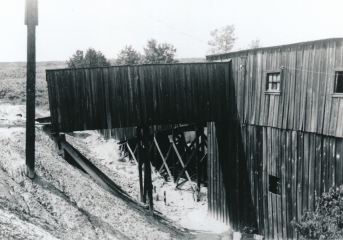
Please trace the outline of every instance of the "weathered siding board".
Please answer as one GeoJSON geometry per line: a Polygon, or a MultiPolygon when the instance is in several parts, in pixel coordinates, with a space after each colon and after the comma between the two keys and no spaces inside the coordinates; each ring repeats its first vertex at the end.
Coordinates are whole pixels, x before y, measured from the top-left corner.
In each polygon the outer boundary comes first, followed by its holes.
{"type": "Polygon", "coordinates": [[[325,81],[327,82],[325,92],[325,114],[323,124],[323,132],[324,136],[329,134],[330,122],[330,117],[332,101],[332,98],[329,97],[333,90],[333,82],[329,81],[333,77],[332,70],[334,67],[334,57],[333,57],[335,53],[334,42],[329,42],[331,43],[327,43],[327,65],[325,77],[325,81]]]}
{"type": "MultiPolygon", "coordinates": [[[[245,124],[239,128],[239,123],[226,122],[228,123],[209,123],[207,128],[212,130],[209,145],[215,158],[208,157],[208,168],[215,167],[217,171],[223,173],[222,167],[226,166],[225,174],[219,175],[219,178],[209,178],[209,186],[216,186],[215,194],[209,194],[209,206],[214,203],[213,211],[223,211],[223,206],[219,207],[214,204],[227,204],[229,223],[236,231],[242,227],[254,225],[266,238],[273,238],[277,235],[282,238],[297,238],[290,221],[299,219],[306,209],[315,210],[315,196],[319,196],[333,185],[338,186],[342,184],[343,165],[340,158],[343,153],[343,139],[318,134],[245,124]],[[281,181],[281,195],[269,192],[269,174],[280,177],[281,181]],[[275,151],[275,145],[279,145],[279,150],[275,151]],[[226,194],[225,198],[220,194],[226,194]],[[217,149],[213,144],[218,145],[217,149]],[[215,181],[222,181],[221,184],[215,181]],[[225,162],[225,166],[220,163],[225,162]],[[243,155],[240,149],[244,151],[243,155]]],[[[221,213],[211,213],[221,219],[221,213]]],[[[209,193],[213,192],[209,188],[209,193]]]]}

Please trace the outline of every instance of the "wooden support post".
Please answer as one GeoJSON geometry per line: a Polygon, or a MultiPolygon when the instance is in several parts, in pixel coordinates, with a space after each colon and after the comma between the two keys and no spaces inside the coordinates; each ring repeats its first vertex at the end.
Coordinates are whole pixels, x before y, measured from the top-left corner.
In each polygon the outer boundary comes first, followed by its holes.
{"type": "Polygon", "coordinates": [[[201,138],[201,142],[200,143],[201,148],[200,150],[203,155],[202,159],[200,160],[201,168],[201,180],[204,181],[205,181],[207,172],[207,170],[205,166],[208,166],[204,164],[207,164],[203,162],[203,160],[206,156],[205,150],[204,131],[205,128],[202,125],[200,133],[201,138]]]}
{"type": "Polygon", "coordinates": [[[200,178],[201,180],[200,173],[200,166],[199,149],[200,145],[199,147],[200,130],[201,127],[198,123],[196,126],[196,131],[195,144],[195,148],[196,154],[195,152],[196,162],[196,168],[197,186],[197,190],[200,191],[200,178]]]}
{"type": "Polygon", "coordinates": [[[26,156],[27,176],[32,179],[35,177],[35,98],[36,76],[36,44],[35,29],[38,24],[38,5],[37,0],[26,0],[25,19],[25,25],[27,25],[27,73],[26,96],[26,156]]]}
{"type": "Polygon", "coordinates": [[[132,157],[135,161],[136,163],[137,161],[137,160],[135,156],[133,151],[132,150],[128,142],[126,144],[129,151],[132,156],[132,157]]]}
{"type": "Polygon", "coordinates": [[[65,151],[62,146],[60,142],[61,141],[65,141],[65,139],[66,141],[65,134],[59,134],[58,138],[59,138],[57,145],[58,143],[58,153],[64,160],[66,156],[65,155],[65,151]]]}
{"type": "Polygon", "coordinates": [[[153,207],[152,188],[151,172],[150,161],[150,155],[148,150],[149,144],[149,128],[148,126],[144,126],[143,129],[143,136],[145,148],[145,158],[144,160],[145,164],[144,170],[145,168],[145,176],[144,180],[146,188],[144,190],[146,193],[146,189],[148,192],[149,204],[149,209],[152,216],[153,214],[153,207]]]}
{"type": "Polygon", "coordinates": [[[140,198],[141,201],[145,203],[146,201],[146,199],[144,199],[143,194],[144,191],[143,186],[142,168],[143,162],[143,153],[142,142],[142,138],[141,127],[137,127],[136,130],[137,139],[138,147],[138,164],[139,180],[140,198]]]}
{"type": "MultiPolygon", "coordinates": [[[[174,183],[176,180],[176,161],[175,152],[172,153],[173,169],[173,173],[174,183]]],[[[172,136],[171,143],[173,146],[173,142],[175,141],[175,132],[173,128],[172,130],[172,136]]]]}
{"type": "Polygon", "coordinates": [[[154,145],[154,141],[155,138],[156,140],[156,133],[154,133],[152,143],[154,146],[153,151],[153,160],[155,168],[157,165],[156,166],[157,158],[157,150],[156,152],[157,148],[155,143],[154,145]]]}

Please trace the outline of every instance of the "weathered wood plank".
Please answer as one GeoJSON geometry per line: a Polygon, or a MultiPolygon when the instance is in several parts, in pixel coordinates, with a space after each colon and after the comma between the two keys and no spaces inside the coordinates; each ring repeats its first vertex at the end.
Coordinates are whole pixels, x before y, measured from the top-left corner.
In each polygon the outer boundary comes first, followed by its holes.
{"type": "Polygon", "coordinates": [[[319,197],[321,193],[322,177],[322,153],[323,149],[322,140],[322,136],[316,134],[315,137],[315,175],[314,182],[315,190],[314,188],[315,193],[316,194],[314,195],[319,197]]]}
{"type": "MultiPolygon", "coordinates": [[[[299,218],[297,213],[298,209],[297,202],[297,194],[298,172],[298,141],[297,134],[296,130],[291,132],[292,136],[292,148],[290,148],[290,151],[292,155],[292,203],[292,207],[293,219],[291,220],[295,221],[299,218]]],[[[293,229],[293,238],[297,238],[297,234],[294,227],[293,229]]]]}
{"type": "Polygon", "coordinates": [[[263,137],[262,135],[263,141],[262,145],[263,147],[263,151],[262,155],[263,161],[262,165],[263,167],[262,175],[263,173],[263,178],[262,182],[263,186],[263,207],[264,231],[264,235],[265,239],[270,237],[269,224],[268,220],[269,212],[268,214],[269,207],[268,209],[269,204],[268,199],[268,176],[269,178],[268,171],[268,158],[267,154],[268,150],[267,143],[267,131],[266,127],[262,127],[262,131],[263,137]]]}
{"type": "Polygon", "coordinates": [[[307,133],[305,132],[303,136],[304,136],[303,155],[303,172],[302,195],[302,206],[304,211],[309,210],[308,202],[309,200],[309,165],[310,157],[309,152],[310,154],[310,150],[309,141],[310,143],[309,137],[310,139],[309,133],[307,133]]]}
{"type": "Polygon", "coordinates": [[[331,42],[327,44],[327,58],[326,71],[324,75],[324,81],[328,82],[326,85],[326,89],[325,96],[326,96],[325,101],[325,110],[323,128],[323,134],[326,135],[330,134],[331,131],[332,133],[331,125],[332,111],[332,107],[335,107],[332,103],[333,98],[331,98],[331,94],[333,91],[333,84],[329,84],[332,80],[334,77],[333,71],[332,71],[334,64],[335,44],[331,42]]]}
{"type": "Polygon", "coordinates": [[[316,158],[315,160],[316,147],[315,134],[309,134],[309,166],[308,170],[309,180],[308,188],[309,186],[308,193],[308,210],[310,211],[314,211],[315,209],[315,192],[314,194],[315,188],[314,182],[315,184],[315,166],[316,158]]]}
{"type": "Polygon", "coordinates": [[[301,100],[303,96],[302,86],[303,84],[302,72],[303,66],[303,56],[304,52],[303,47],[299,45],[297,49],[296,50],[296,60],[295,79],[296,86],[295,91],[295,102],[294,107],[295,105],[294,118],[293,122],[294,124],[294,129],[296,130],[301,129],[300,118],[301,100]]]}
{"type": "Polygon", "coordinates": [[[270,193],[271,197],[272,206],[272,210],[273,216],[272,214],[273,220],[272,218],[273,223],[274,239],[278,239],[278,227],[279,223],[278,218],[278,211],[277,198],[278,196],[276,194],[270,193]]]}
{"type": "Polygon", "coordinates": [[[277,221],[278,225],[277,232],[277,238],[280,239],[284,239],[287,237],[283,235],[283,230],[282,225],[283,227],[282,218],[282,210],[281,197],[280,195],[276,195],[277,207],[277,221]]]}
{"type": "Polygon", "coordinates": [[[304,151],[303,153],[304,145],[304,134],[301,132],[297,132],[297,145],[298,143],[297,154],[298,158],[297,163],[298,164],[297,167],[298,172],[297,177],[297,209],[298,219],[301,219],[301,217],[303,213],[303,176],[304,166],[303,168],[304,162],[304,151]]]}
{"type": "Polygon", "coordinates": [[[258,209],[257,211],[259,222],[259,231],[262,236],[264,235],[264,230],[265,228],[264,223],[264,219],[263,198],[263,154],[263,138],[262,127],[256,127],[256,138],[257,148],[255,149],[256,159],[257,159],[256,164],[256,173],[255,171],[256,179],[257,183],[258,181],[256,192],[256,200],[258,209]]]}
{"type": "Polygon", "coordinates": [[[324,137],[323,140],[323,152],[322,163],[323,161],[322,168],[322,185],[321,192],[325,192],[329,191],[330,186],[329,181],[329,172],[328,170],[330,165],[329,164],[329,157],[330,153],[329,149],[329,142],[330,142],[328,137],[324,137]]]}
{"type": "Polygon", "coordinates": [[[336,157],[336,186],[341,186],[343,183],[343,178],[342,174],[343,170],[343,164],[342,160],[343,154],[343,139],[341,138],[337,138],[336,141],[336,157]]]}
{"type": "MultiPolygon", "coordinates": [[[[294,117],[295,113],[296,105],[298,105],[295,100],[295,98],[296,92],[298,87],[296,83],[296,74],[297,54],[297,48],[292,46],[289,51],[290,51],[288,65],[286,65],[286,67],[283,72],[287,77],[286,76],[287,81],[289,81],[288,104],[289,105],[288,110],[288,116],[287,121],[284,121],[283,128],[286,129],[294,129],[294,117]]],[[[284,110],[287,111],[287,108],[284,110]]]]}
{"type": "Polygon", "coordinates": [[[335,179],[336,171],[336,139],[334,137],[330,137],[330,158],[329,156],[330,165],[329,172],[330,170],[329,177],[330,186],[336,186],[336,181],[335,183],[336,177],[335,179]]]}
{"type": "Polygon", "coordinates": [[[280,163],[281,171],[281,197],[280,201],[281,207],[280,207],[282,223],[281,225],[282,227],[282,234],[283,238],[287,238],[287,217],[288,213],[287,209],[288,209],[286,198],[287,193],[289,193],[289,189],[287,188],[288,182],[287,176],[288,174],[288,153],[286,148],[287,140],[287,132],[282,130],[278,130],[281,132],[280,139],[280,159],[281,165],[280,163]]]}

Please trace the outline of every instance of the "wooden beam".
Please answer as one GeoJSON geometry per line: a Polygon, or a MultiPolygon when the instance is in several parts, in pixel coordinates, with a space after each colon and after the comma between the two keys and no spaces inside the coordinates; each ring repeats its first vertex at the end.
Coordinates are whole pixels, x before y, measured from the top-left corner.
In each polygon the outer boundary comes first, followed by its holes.
{"type": "Polygon", "coordinates": [[[35,28],[38,23],[38,5],[37,0],[26,0],[25,19],[25,23],[27,26],[27,72],[26,95],[26,158],[27,176],[32,179],[35,177],[35,99],[36,77],[36,37],[35,28]]]}
{"type": "MultiPolygon", "coordinates": [[[[196,151],[195,149],[187,161],[179,175],[176,181],[176,187],[178,187],[178,183],[182,175],[186,170],[186,169],[194,156],[196,152],[196,151]]],[[[190,181],[190,178],[187,179],[190,181]]]]}
{"type": "Polygon", "coordinates": [[[154,141],[158,151],[159,151],[161,157],[163,161],[163,165],[165,165],[167,171],[170,178],[170,179],[174,179],[173,178],[170,171],[165,158],[164,157],[159,146],[155,137],[154,136],[154,141]]]}
{"type": "Polygon", "coordinates": [[[153,136],[152,142],[151,144],[155,146],[153,148],[153,160],[154,166],[156,166],[157,158],[157,150],[156,152],[157,147],[156,144],[154,144],[154,140],[156,137],[156,133],[154,133],[153,136]]]}
{"type": "MultiPolygon", "coordinates": [[[[185,168],[185,164],[184,164],[180,155],[174,142],[172,143],[173,145],[173,147],[178,158],[183,168],[185,168]]],[[[185,171],[187,178],[191,183],[191,179],[187,171],[185,171]]]]}
{"type": "Polygon", "coordinates": [[[135,154],[137,150],[138,146],[138,143],[137,143],[133,152],[135,154]]]}
{"type": "Polygon", "coordinates": [[[111,188],[109,188],[105,181],[101,178],[98,174],[94,173],[93,169],[80,158],[80,157],[72,148],[66,141],[60,141],[60,143],[63,149],[65,149],[77,162],[98,184],[106,190],[111,192],[115,194],[116,195],[118,195],[118,193],[113,191],[111,188]]]}
{"type": "MultiPolygon", "coordinates": [[[[175,152],[172,152],[173,172],[174,182],[176,179],[176,165],[175,152]]],[[[176,130],[172,129],[172,135],[170,139],[169,137],[169,140],[171,144],[172,147],[174,140],[175,142],[175,131],[176,130]]]]}
{"type": "Polygon", "coordinates": [[[144,199],[143,194],[144,190],[143,185],[142,166],[143,162],[143,153],[142,142],[142,138],[141,127],[137,127],[136,129],[136,133],[138,146],[137,151],[138,149],[138,164],[139,180],[140,198],[141,201],[145,203],[146,202],[144,199]]]}
{"type": "Polygon", "coordinates": [[[128,141],[126,145],[134,160],[137,162],[137,160],[129,145],[128,141]]]}
{"type": "Polygon", "coordinates": [[[145,181],[145,186],[144,193],[146,193],[146,189],[148,191],[149,205],[149,209],[152,216],[153,214],[153,206],[152,187],[151,173],[150,160],[150,154],[148,150],[149,142],[149,128],[148,126],[144,126],[143,129],[143,137],[145,148],[145,156],[144,162],[145,162],[144,166],[145,174],[144,183],[145,181]]]}
{"type": "Polygon", "coordinates": [[[197,190],[200,191],[200,182],[201,178],[200,173],[200,166],[199,151],[200,146],[199,143],[200,134],[201,134],[200,130],[201,126],[197,124],[196,127],[195,147],[196,167],[197,186],[197,190]]]}
{"type": "Polygon", "coordinates": [[[200,161],[201,163],[206,156],[207,156],[207,153],[205,153],[201,159],[200,161]]]}
{"type": "MultiPolygon", "coordinates": [[[[172,148],[172,144],[170,144],[169,148],[166,155],[164,159],[165,159],[166,162],[170,154],[172,148]]],[[[164,167],[164,165],[163,163],[159,170],[160,173],[164,167]]]]}
{"type": "MultiPolygon", "coordinates": [[[[152,142],[149,148],[149,154],[151,152],[153,145],[153,144],[152,142]]],[[[148,146],[149,146],[149,145],[148,144],[148,146]]]]}

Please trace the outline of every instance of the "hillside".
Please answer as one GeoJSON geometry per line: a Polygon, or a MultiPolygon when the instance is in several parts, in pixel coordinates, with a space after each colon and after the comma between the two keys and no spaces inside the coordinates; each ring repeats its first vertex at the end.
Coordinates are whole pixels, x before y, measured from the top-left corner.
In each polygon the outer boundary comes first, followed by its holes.
{"type": "MultiPolygon", "coordinates": [[[[0,62],[0,103],[21,104],[26,104],[26,62],[0,62]]],[[[37,62],[36,67],[36,106],[43,109],[47,110],[49,109],[48,102],[47,87],[45,75],[45,70],[48,69],[66,68],[67,66],[66,62],[62,61],[51,61],[47,62],[37,62]]],[[[201,58],[182,58],[178,59],[180,63],[205,62],[205,59],[201,58]]]]}
{"type": "MultiPolygon", "coordinates": [[[[0,62],[0,103],[21,104],[26,104],[26,62],[0,62]]],[[[36,65],[36,106],[43,109],[48,110],[48,103],[47,86],[45,78],[45,70],[48,69],[63,68],[67,67],[65,62],[56,62],[38,62],[36,65]]]]}

